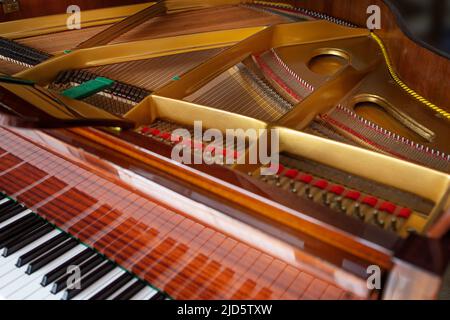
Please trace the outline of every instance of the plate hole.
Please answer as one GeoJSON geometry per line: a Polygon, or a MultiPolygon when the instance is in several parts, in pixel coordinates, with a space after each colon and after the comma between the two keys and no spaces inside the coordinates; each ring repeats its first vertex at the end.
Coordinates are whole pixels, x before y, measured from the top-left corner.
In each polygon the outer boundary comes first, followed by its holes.
{"type": "Polygon", "coordinates": [[[379,104],[375,102],[365,101],[355,103],[354,108],[355,113],[364,118],[386,129],[399,135],[414,141],[421,142],[427,142],[427,140],[409,128],[404,125],[387,111],[386,109],[379,104]]]}
{"type": "Polygon", "coordinates": [[[333,54],[321,54],[314,57],[310,60],[308,64],[308,68],[312,71],[318,74],[325,75],[331,75],[335,73],[348,63],[347,59],[341,56],[333,54]]]}

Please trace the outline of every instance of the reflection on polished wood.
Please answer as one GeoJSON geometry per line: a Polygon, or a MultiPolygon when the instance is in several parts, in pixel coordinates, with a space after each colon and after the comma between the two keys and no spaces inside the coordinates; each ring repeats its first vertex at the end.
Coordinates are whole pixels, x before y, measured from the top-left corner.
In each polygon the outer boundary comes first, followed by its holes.
{"type": "Polygon", "coordinates": [[[10,131],[1,129],[2,139],[0,152],[3,159],[1,168],[2,172],[13,166],[17,168],[1,176],[0,180],[5,191],[16,197],[50,222],[54,223],[142,278],[167,292],[171,296],[178,299],[229,299],[237,297],[241,299],[320,299],[351,299],[356,297],[326,281],[320,280],[304,270],[293,266],[221,232],[213,227],[205,225],[144,195],[132,191],[110,176],[98,176],[83,165],[79,165],[60,155],[45,150],[10,131]],[[42,181],[30,189],[26,188],[38,181],[42,181]],[[25,159],[34,156],[30,163],[25,159]]]}

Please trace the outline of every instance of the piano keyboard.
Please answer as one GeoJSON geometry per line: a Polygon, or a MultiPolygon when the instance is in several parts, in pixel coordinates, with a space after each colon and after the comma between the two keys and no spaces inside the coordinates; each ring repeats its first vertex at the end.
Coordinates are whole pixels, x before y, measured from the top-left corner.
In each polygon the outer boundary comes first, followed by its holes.
{"type": "MultiPolygon", "coordinates": [[[[299,265],[286,261],[220,229],[179,210],[175,210],[152,197],[136,193],[110,175],[106,178],[103,173],[94,170],[55,152],[46,149],[9,129],[0,128],[0,189],[13,198],[17,199],[38,215],[84,243],[156,288],[160,288],[174,299],[360,299],[359,295],[345,289],[335,282],[335,266],[326,262],[320,274],[312,273],[309,267],[303,267],[310,263],[310,255],[299,265]]],[[[15,264],[19,256],[27,252],[25,248],[15,254],[4,275],[10,279],[8,273],[13,272],[12,277],[30,277],[24,274],[30,262],[17,271],[15,264]]],[[[42,288],[38,285],[44,275],[58,267],[57,263],[41,267],[37,274],[35,290],[42,288]]],[[[7,292],[0,291],[3,297],[8,298],[17,291],[15,286],[6,284],[0,277],[0,288],[6,286],[7,292]]],[[[59,291],[57,297],[51,293],[54,283],[45,290],[49,298],[62,298],[66,290],[59,291]]],[[[105,275],[99,283],[108,282],[109,276],[105,275]]],[[[74,299],[89,298],[80,293],[74,299]]],[[[316,260],[315,266],[323,265],[323,261],[316,260]]],[[[94,292],[97,287],[95,283],[90,287],[94,292]]],[[[35,292],[27,291],[26,298],[35,292]]],[[[108,274],[116,280],[112,270],[108,274]]],[[[74,253],[76,246],[70,249],[70,253],[74,253]]],[[[68,253],[63,259],[71,259],[68,253]]],[[[301,253],[296,259],[303,259],[301,253]]],[[[38,220],[32,219],[31,225],[38,220]]]]}
{"type": "Polygon", "coordinates": [[[160,300],[167,299],[166,295],[150,286],[105,257],[43,219],[24,206],[14,201],[0,193],[0,299],[61,300],[160,300]],[[74,266],[79,268],[81,278],[71,282],[71,271],[74,266]]]}

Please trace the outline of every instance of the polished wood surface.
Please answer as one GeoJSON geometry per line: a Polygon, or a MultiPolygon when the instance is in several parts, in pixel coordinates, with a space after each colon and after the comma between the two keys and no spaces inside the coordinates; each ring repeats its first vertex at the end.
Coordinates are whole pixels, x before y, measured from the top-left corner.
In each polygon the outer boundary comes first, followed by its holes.
{"type": "Polygon", "coordinates": [[[90,27],[77,30],[70,30],[58,32],[55,33],[36,36],[19,39],[15,40],[19,43],[48,53],[60,53],[66,50],[70,50],[76,47],[80,43],[86,40],[91,38],[97,34],[111,26],[109,24],[103,25],[90,27]]]}
{"type": "MultiPolygon", "coordinates": [[[[306,269],[293,266],[211,226],[132,189],[111,176],[47,150],[11,131],[0,128],[3,139],[0,146],[0,183],[6,192],[21,201],[44,218],[70,233],[151,284],[167,292],[171,297],[180,299],[354,299],[359,297],[312,273],[306,269]]],[[[296,257],[306,266],[315,260],[301,254],[296,257]]],[[[334,278],[333,269],[329,268],[330,280],[334,278]]],[[[318,260],[313,267],[321,268],[318,260]]]]}
{"type": "Polygon", "coordinates": [[[146,0],[98,0],[94,1],[90,0],[79,0],[75,1],[69,0],[59,0],[55,1],[43,0],[19,0],[20,6],[20,11],[7,14],[3,13],[3,9],[0,5],[0,22],[16,20],[49,15],[66,13],[67,7],[76,4],[83,10],[87,10],[131,4],[150,2],[146,0]]]}
{"type": "Polygon", "coordinates": [[[114,39],[110,44],[151,39],[204,32],[260,26],[288,22],[289,20],[283,17],[262,12],[258,12],[244,7],[236,6],[222,6],[202,9],[193,11],[185,11],[172,13],[151,19],[123,34],[114,39]]]}
{"type": "MultiPolygon", "coordinates": [[[[241,189],[214,181],[195,171],[185,169],[181,166],[143,152],[135,148],[130,149],[131,145],[124,141],[113,138],[109,135],[95,130],[91,131],[73,129],[74,135],[66,133],[50,132],[60,139],[67,139],[68,143],[77,145],[96,154],[102,154],[103,158],[114,160],[114,156],[122,158],[120,164],[138,172],[157,170],[187,182],[190,190],[194,187],[209,191],[209,196],[214,195],[221,198],[221,202],[230,202],[248,212],[250,216],[259,220],[269,219],[270,223],[280,224],[296,232],[300,232],[312,236],[360,258],[376,263],[386,268],[391,267],[390,255],[401,240],[394,234],[387,234],[369,226],[364,226],[358,221],[333,219],[327,209],[313,203],[299,202],[297,198],[290,201],[284,194],[273,193],[274,201],[289,201],[297,210],[301,206],[300,212],[304,211],[322,220],[313,219],[304,213],[293,213],[257,199],[250,194],[243,193],[241,189]],[[333,224],[337,224],[344,229],[348,232],[343,233],[333,224]],[[371,241],[367,241],[365,237],[369,237],[371,241]],[[379,251],[381,245],[385,249],[379,251]],[[125,155],[124,150],[128,150],[125,155]],[[331,224],[323,222],[324,220],[331,224]]],[[[273,189],[264,193],[267,197],[273,189]]],[[[251,184],[244,184],[245,188],[251,184]]]]}

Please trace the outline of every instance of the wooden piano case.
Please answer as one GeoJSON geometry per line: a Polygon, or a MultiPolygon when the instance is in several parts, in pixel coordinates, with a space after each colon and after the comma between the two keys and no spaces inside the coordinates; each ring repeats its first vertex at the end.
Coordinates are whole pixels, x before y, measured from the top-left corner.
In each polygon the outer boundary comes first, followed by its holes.
{"type": "MultiPolygon", "coordinates": [[[[145,259],[134,263],[130,256],[120,256],[100,242],[85,237],[81,239],[149,283],[180,299],[256,298],[277,299],[318,298],[435,299],[448,261],[448,232],[434,232],[445,228],[446,213],[450,208],[450,130],[446,74],[450,64],[446,58],[417,44],[402,32],[388,4],[377,0],[386,22],[380,31],[364,30],[366,1],[339,0],[329,4],[325,1],[287,1],[280,3],[260,1],[164,1],[144,5],[133,15],[130,6],[123,10],[132,15],[91,35],[51,50],[44,46],[28,49],[42,58],[33,66],[24,62],[14,75],[1,81],[2,125],[34,129],[3,128],[1,133],[11,141],[15,139],[53,153],[157,204],[202,228],[210,228],[226,237],[227,246],[246,246],[245,252],[238,251],[244,263],[233,267],[234,249],[216,249],[214,259],[207,260],[208,246],[193,235],[182,238],[179,231],[163,238],[164,224],[153,230],[158,241],[139,248],[145,259]],[[226,145],[216,146],[210,157],[232,159],[225,164],[181,164],[171,160],[171,152],[177,143],[171,131],[180,127],[192,132],[195,121],[201,121],[204,129],[244,129],[236,136],[243,142],[230,157],[226,145]],[[254,141],[243,132],[249,129],[267,130],[279,143],[279,170],[272,178],[259,175],[262,164],[248,164],[254,141]],[[79,100],[63,97],[63,92],[100,76],[115,80],[114,86],[79,100]],[[383,274],[382,289],[367,288],[368,266],[377,265],[383,274]],[[405,67],[420,57],[430,62],[412,69],[405,67]],[[164,255],[164,250],[174,247],[173,256],[164,255]],[[201,255],[182,258],[190,250],[201,255]],[[249,13],[239,20],[235,13],[249,13]],[[210,19],[222,11],[221,19],[210,19]],[[260,258],[250,259],[251,251],[260,258]],[[265,266],[261,271],[256,260],[265,266]],[[313,277],[309,282],[301,277],[313,277]]],[[[5,43],[32,47],[37,40],[67,32],[52,26],[43,31],[30,31],[31,19],[0,24],[5,43]]],[[[69,218],[35,207],[37,213],[69,231],[74,230],[69,218]]],[[[132,218],[146,230],[152,228],[151,213],[137,217],[121,208],[123,219],[132,218]]],[[[187,142],[194,152],[203,152],[209,143],[196,137],[187,142]]],[[[13,153],[7,142],[1,148],[13,153]]],[[[31,208],[24,196],[17,198],[31,208]]],[[[214,239],[211,246],[222,248],[214,239]]],[[[10,58],[12,65],[20,58],[10,58]]]]}

